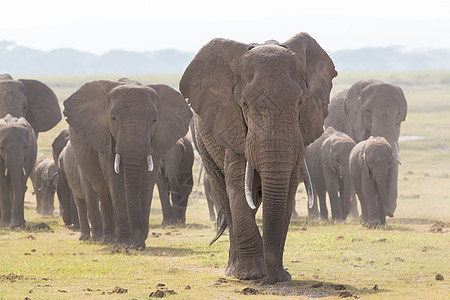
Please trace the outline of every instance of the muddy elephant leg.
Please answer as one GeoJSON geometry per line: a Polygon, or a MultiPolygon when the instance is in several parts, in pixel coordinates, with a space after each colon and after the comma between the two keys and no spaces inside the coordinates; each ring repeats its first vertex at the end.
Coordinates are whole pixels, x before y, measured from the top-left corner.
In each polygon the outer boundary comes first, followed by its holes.
{"type": "Polygon", "coordinates": [[[328,220],[328,211],[326,203],[326,190],[324,186],[323,188],[318,190],[317,192],[318,200],[318,204],[320,208],[320,218],[324,220],[328,220]]]}
{"type": "Polygon", "coordinates": [[[266,276],[263,250],[262,239],[255,221],[255,215],[256,211],[251,209],[247,204],[244,193],[244,177],[246,165],[246,161],[244,157],[231,151],[226,150],[224,166],[225,168],[225,176],[226,188],[229,199],[233,226],[233,240],[230,239],[230,243],[234,243],[234,247],[229,250],[235,252],[230,253],[232,260],[232,264],[229,268],[231,274],[240,279],[256,279],[266,276]]]}
{"type": "Polygon", "coordinates": [[[395,211],[397,205],[397,201],[398,177],[398,167],[399,167],[397,163],[394,163],[394,164],[391,170],[391,180],[389,186],[390,186],[389,193],[389,202],[388,206],[390,211],[393,212],[395,211]]]}
{"type": "Polygon", "coordinates": [[[113,243],[115,240],[116,221],[115,220],[113,207],[112,200],[110,196],[106,194],[98,195],[101,206],[101,218],[103,225],[103,234],[101,240],[102,243],[113,243]]]}
{"type": "Polygon", "coordinates": [[[173,223],[172,216],[172,206],[170,202],[169,186],[169,182],[168,179],[160,174],[159,176],[158,174],[156,181],[158,189],[161,206],[163,217],[162,225],[168,225],[173,223]]]}
{"type": "Polygon", "coordinates": [[[333,178],[327,182],[327,189],[330,201],[331,210],[332,214],[332,220],[337,221],[335,220],[341,221],[339,220],[343,220],[342,207],[340,204],[340,197],[338,193],[339,189],[339,183],[337,178],[333,178]]]}
{"type": "Polygon", "coordinates": [[[77,198],[75,197],[74,199],[78,209],[78,212],[80,224],[80,229],[81,233],[79,239],[80,240],[88,240],[90,236],[90,230],[87,210],[86,199],[77,198]]]}
{"type": "Polygon", "coordinates": [[[42,198],[41,193],[40,191],[36,191],[35,193],[36,197],[36,211],[38,214],[42,214],[43,213],[42,206],[42,198]]]}

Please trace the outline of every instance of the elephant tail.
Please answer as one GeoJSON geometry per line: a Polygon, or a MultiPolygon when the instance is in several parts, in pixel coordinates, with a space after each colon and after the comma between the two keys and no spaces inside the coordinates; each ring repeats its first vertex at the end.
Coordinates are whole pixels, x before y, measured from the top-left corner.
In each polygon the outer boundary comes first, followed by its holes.
{"type": "Polygon", "coordinates": [[[217,229],[217,234],[214,238],[210,243],[209,246],[211,246],[214,242],[218,240],[224,232],[228,226],[228,225],[223,215],[221,217],[221,214],[223,214],[222,210],[219,211],[218,222],[220,219],[220,226],[218,230],[217,229]]]}

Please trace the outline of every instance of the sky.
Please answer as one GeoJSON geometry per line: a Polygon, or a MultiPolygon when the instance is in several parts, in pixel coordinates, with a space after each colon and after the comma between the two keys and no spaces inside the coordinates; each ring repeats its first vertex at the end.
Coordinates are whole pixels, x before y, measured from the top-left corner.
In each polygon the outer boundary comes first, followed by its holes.
{"type": "Polygon", "coordinates": [[[217,37],[227,38],[246,43],[256,42],[260,43],[273,39],[283,42],[300,32],[308,32],[327,51],[373,47],[403,46],[407,49],[429,49],[450,48],[450,8],[447,0],[408,1],[402,0],[382,0],[372,1],[350,0],[313,0],[309,1],[295,0],[262,0],[256,1],[234,0],[210,1],[200,0],[120,0],[17,0],[13,1],[2,1],[0,24],[0,41],[10,41],[18,45],[46,51],[62,48],[68,48],[100,54],[113,50],[146,51],[173,49],[195,52],[210,40],[217,37]]]}

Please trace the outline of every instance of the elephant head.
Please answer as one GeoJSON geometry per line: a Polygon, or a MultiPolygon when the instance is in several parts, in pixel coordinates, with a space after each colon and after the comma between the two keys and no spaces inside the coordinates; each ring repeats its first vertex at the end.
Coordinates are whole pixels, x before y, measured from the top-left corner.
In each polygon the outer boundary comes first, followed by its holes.
{"type": "MultiPolygon", "coordinates": [[[[258,172],[261,178],[264,223],[263,228],[264,235],[263,239],[264,251],[278,253],[272,257],[277,257],[282,247],[283,230],[291,179],[303,160],[305,146],[315,140],[323,131],[323,121],[327,114],[327,108],[333,78],[337,75],[333,62],[315,40],[305,33],[301,33],[282,44],[271,40],[263,44],[246,44],[224,39],[214,39],[201,49],[187,68],[180,82],[180,91],[188,99],[192,108],[220,145],[233,152],[244,156],[247,162],[246,186],[251,185],[254,169],[258,172]]],[[[269,281],[276,281],[274,274],[269,274],[269,281]]],[[[250,205],[254,208],[252,203],[251,196],[247,196],[250,205]]],[[[251,190],[246,189],[246,195],[252,195],[251,190]]]]}
{"type": "Polygon", "coordinates": [[[187,104],[181,95],[173,89],[165,85],[141,85],[135,82],[127,81],[120,82],[100,80],[87,83],[68,98],[64,103],[67,122],[96,151],[111,157],[115,155],[114,169],[117,174],[123,172],[128,213],[128,218],[136,246],[145,248],[145,239],[140,207],[141,207],[141,186],[143,166],[147,166],[146,170],[153,171],[153,162],[160,159],[176,142],[180,138],[186,134],[192,114],[187,104]]]}
{"type": "Polygon", "coordinates": [[[23,79],[15,80],[10,76],[7,74],[0,76],[0,116],[4,116],[8,113],[16,117],[24,117],[30,124],[33,128],[36,134],[40,132],[46,131],[54,127],[61,119],[61,113],[56,95],[48,86],[37,80],[23,79]]]}
{"type": "Polygon", "coordinates": [[[46,215],[52,215],[54,208],[54,194],[56,189],[58,185],[59,176],[59,172],[57,164],[46,156],[42,154],[39,154],[36,160],[35,166],[32,173],[30,177],[33,183],[34,190],[36,194],[36,199],[37,205],[36,209],[38,213],[46,215]]]}
{"type": "MultiPolygon", "coordinates": [[[[348,118],[352,125],[353,131],[353,136],[358,142],[366,139],[370,136],[382,136],[387,140],[394,150],[398,149],[397,143],[400,133],[400,124],[405,120],[407,112],[407,103],[405,97],[401,88],[378,80],[370,80],[366,81],[359,81],[352,86],[348,91],[344,106],[345,111],[348,118]]],[[[398,162],[402,162],[397,150],[395,154],[398,162]]]]}
{"type": "Polygon", "coordinates": [[[390,207],[388,197],[391,184],[392,171],[394,164],[394,156],[392,148],[385,138],[381,137],[370,137],[367,141],[364,149],[363,150],[363,160],[362,167],[363,175],[368,178],[372,178],[375,185],[375,191],[378,197],[378,207],[383,209],[385,215],[392,217],[394,212],[390,207]]]}
{"type": "Polygon", "coordinates": [[[28,122],[23,118],[19,118],[12,117],[9,113],[2,119],[0,119],[0,178],[2,188],[9,188],[9,191],[0,191],[2,210],[2,215],[1,224],[13,227],[24,225],[24,196],[26,189],[26,182],[35,164],[37,149],[36,137],[33,130],[28,122]]]}

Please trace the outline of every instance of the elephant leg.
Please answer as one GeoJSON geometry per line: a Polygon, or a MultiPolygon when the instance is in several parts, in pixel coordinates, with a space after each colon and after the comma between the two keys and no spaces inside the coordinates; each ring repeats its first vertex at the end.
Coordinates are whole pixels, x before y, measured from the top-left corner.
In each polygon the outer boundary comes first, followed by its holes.
{"type": "MultiPolygon", "coordinates": [[[[9,225],[10,224],[11,216],[11,197],[9,189],[8,185],[7,187],[6,177],[0,179],[0,227],[5,227],[9,225]]],[[[3,172],[2,174],[0,176],[3,176],[3,172]]]]}
{"type": "Polygon", "coordinates": [[[161,206],[163,217],[162,225],[167,225],[172,224],[172,207],[170,203],[169,186],[169,180],[161,174],[157,177],[156,181],[158,189],[161,206]]]}
{"type": "Polygon", "coordinates": [[[357,205],[356,195],[354,194],[350,199],[350,204],[348,215],[349,216],[353,218],[358,218],[359,216],[357,205]]]}
{"type": "Polygon", "coordinates": [[[376,193],[375,184],[374,179],[369,176],[363,176],[362,181],[362,194],[364,198],[364,202],[365,204],[367,221],[365,222],[370,226],[380,224],[379,213],[378,197],[376,193]]]}
{"type": "Polygon", "coordinates": [[[41,193],[40,191],[36,191],[35,196],[36,194],[36,211],[38,214],[42,214],[42,200],[41,193]]]}
{"type": "Polygon", "coordinates": [[[323,220],[328,220],[328,211],[326,203],[326,190],[324,186],[323,189],[319,189],[317,192],[318,199],[320,210],[320,218],[323,220]]]}
{"type": "Polygon", "coordinates": [[[213,199],[210,197],[212,196],[208,194],[210,193],[205,190],[205,192],[208,208],[210,221],[215,221],[216,219],[216,215],[215,215],[213,199]]]}
{"type": "Polygon", "coordinates": [[[89,225],[87,207],[86,203],[86,199],[82,199],[77,197],[74,197],[75,202],[77,206],[78,210],[80,225],[80,230],[81,232],[79,240],[88,240],[90,236],[90,229],[89,225]]]}
{"type": "Polygon", "coordinates": [[[229,241],[235,245],[229,251],[236,251],[231,253],[232,259],[232,265],[228,268],[234,276],[240,279],[253,279],[260,278],[265,276],[265,266],[263,250],[262,239],[255,221],[255,210],[252,210],[247,204],[244,193],[244,178],[246,163],[246,159],[242,156],[226,149],[225,161],[224,163],[226,188],[230,203],[233,227],[233,239],[229,241]]]}
{"type": "Polygon", "coordinates": [[[101,240],[103,233],[103,225],[99,207],[99,200],[97,195],[92,188],[89,183],[84,183],[86,184],[84,190],[86,197],[87,214],[90,225],[91,223],[92,240],[97,241],[101,240]]]}
{"type": "Polygon", "coordinates": [[[80,227],[80,225],[78,211],[73,195],[69,187],[68,193],[69,199],[70,215],[73,226],[75,229],[79,229],[80,227]]]}
{"type": "Polygon", "coordinates": [[[103,225],[103,234],[101,240],[102,243],[113,243],[115,240],[116,221],[115,220],[113,207],[112,200],[110,196],[106,194],[102,194],[98,196],[101,206],[101,218],[103,225]]]}

